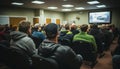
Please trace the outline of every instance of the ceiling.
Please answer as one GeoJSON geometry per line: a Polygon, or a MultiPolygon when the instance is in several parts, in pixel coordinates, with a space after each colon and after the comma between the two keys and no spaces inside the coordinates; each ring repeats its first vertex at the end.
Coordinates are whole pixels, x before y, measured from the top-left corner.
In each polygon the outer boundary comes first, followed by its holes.
{"type": "Polygon", "coordinates": [[[74,5],[74,7],[68,8],[67,9],[72,9],[72,11],[79,11],[81,10],[76,10],[75,7],[82,7],[86,8],[82,10],[88,10],[99,9],[114,8],[120,8],[120,1],[118,0],[96,0],[100,2],[100,3],[95,5],[91,5],[86,2],[91,1],[93,0],[41,0],[45,2],[44,4],[33,4],[30,2],[34,0],[0,0],[0,7],[19,7],[26,8],[37,9],[41,9],[50,10],[46,8],[52,6],[54,6],[58,7],[58,9],[54,9],[53,11],[57,11],[64,12],[60,9],[65,9],[67,8],[62,7],[63,4],[70,4],[74,5]],[[20,2],[24,3],[24,4],[20,6],[10,4],[13,2],[20,2]],[[96,5],[101,5],[102,4],[106,5],[106,8],[97,8],[96,5]]]}

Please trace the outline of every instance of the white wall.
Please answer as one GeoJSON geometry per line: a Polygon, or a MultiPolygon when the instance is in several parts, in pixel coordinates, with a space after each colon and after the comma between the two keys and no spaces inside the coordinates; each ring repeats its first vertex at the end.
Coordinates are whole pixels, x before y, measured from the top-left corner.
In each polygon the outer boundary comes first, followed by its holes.
{"type": "Polygon", "coordinates": [[[118,9],[113,9],[112,12],[112,24],[115,24],[116,27],[120,28],[120,10],[118,9]]]}
{"type": "Polygon", "coordinates": [[[0,15],[7,16],[23,16],[27,17],[28,21],[29,20],[32,24],[33,22],[34,11],[31,9],[24,9],[18,8],[20,9],[14,8],[4,8],[6,9],[1,9],[0,11],[0,15]]]}
{"type": "MultiPolygon", "coordinates": [[[[85,11],[71,12],[62,13],[64,12],[58,12],[52,11],[44,10],[44,17],[53,18],[57,18],[61,20],[61,24],[63,24],[63,21],[67,21],[69,22],[76,21],[74,22],[78,25],[84,24],[88,24],[88,12],[90,11],[85,11]],[[80,17],[80,20],[77,20],[76,17],[80,17]]],[[[35,15],[35,10],[33,9],[17,8],[3,8],[5,9],[0,9],[0,15],[9,16],[26,16],[28,19],[29,20],[33,23],[33,18],[35,15]]],[[[112,12],[112,24],[116,24],[114,25],[120,28],[120,10],[118,9],[110,9],[112,12]]],[[[99,10],[95,10],[93,11],[97,11],[99,10]]]]}
{"type": "Polygon", "coordinates": [[[74,22],[78,25],[84,24],[88,24],[88,11],[83,11],[81,12],[69,12],[65,14],[65,20],[69,22],[76,21],[74,22]],[[77,18],[76,20],[76,17],[80,17],[79,21],[77,18]]]}

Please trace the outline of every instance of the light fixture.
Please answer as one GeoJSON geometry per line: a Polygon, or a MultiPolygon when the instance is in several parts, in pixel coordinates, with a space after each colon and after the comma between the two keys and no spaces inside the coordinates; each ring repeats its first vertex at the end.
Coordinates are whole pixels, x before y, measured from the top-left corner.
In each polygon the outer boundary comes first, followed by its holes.
{"type": "Polygon", "coordinates": [[[98,5],[95,7],[102,8],[106,7],[106,5],[98,5]]]}
{"type": "Polygon", "coordinates": [[[62,1],[66,1],[68,0],[64,0],[62,1]]]}
{"type": "Polygon", "coordinates": [[[86,3],[91,4],[97,4],[101,2],[96,1],[90,1],[86,3]]]}
{"type": "Polygon", "coordinates": [[[68,4],[64,5],[61,6],[65,7],[74,7],[74,5],[68,4]]]}
{"type": "Polygon", "coordinates": [[[48,9],[57,9],[59,7],[48,7],[48,9]]]}
{"type": "Polygon", "coordinates": [[[32,1],[32,3],[37,4],[44,4],[46,2],[36,0],[34,1],[32,1]]]}
{"type": "Polygon", "coordinates": [[[71,9],[62,9],[62,11],[71,11],[71,9]]]}
{"type": "Polygon", "coordinates": [[[86,9],[82,7],[77,7],[74,9],[81,10],[86,9]]]}
{"type": "Polygon", "coordinates": [[[23,5],[25,3],[15,2],[10,3],[13,5],[23,5]]]}

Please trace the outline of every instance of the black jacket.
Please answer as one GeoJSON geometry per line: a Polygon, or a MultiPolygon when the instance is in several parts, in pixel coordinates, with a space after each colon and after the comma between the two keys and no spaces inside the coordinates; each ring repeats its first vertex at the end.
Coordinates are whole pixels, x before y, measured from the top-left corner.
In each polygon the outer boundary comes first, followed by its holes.
{"type": "Polygon", "coordinates": [[[43,41],[41,45],[40,45],[38,50],[38,54],[44,57],[49,57],[54,59],[58,62],[59,66],[60,69],[80,69],[80,67],[82,63],[82,58],[79,54],[79,56],[75,54],[73,50],[69,47],[67,46],[63,46],[59,44],[57,44],[46,39],[46,40],[43,41]]]}

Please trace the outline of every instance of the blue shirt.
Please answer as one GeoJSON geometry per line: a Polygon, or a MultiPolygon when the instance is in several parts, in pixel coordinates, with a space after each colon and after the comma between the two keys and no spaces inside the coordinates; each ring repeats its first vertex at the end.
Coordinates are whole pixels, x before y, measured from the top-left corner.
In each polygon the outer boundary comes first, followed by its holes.
{"type": "Polygon", "coordinates": [[[34,31],[32,34],[33,37],[35,37],[39,38],[43,40],[45,39],[45,35],[42,33],[38,31],[34,31]]]}

